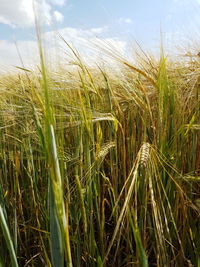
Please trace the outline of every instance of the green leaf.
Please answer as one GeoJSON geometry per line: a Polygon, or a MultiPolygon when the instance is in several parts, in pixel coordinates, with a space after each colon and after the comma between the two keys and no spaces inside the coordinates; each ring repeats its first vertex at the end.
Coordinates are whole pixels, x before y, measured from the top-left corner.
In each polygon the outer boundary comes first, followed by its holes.
{"type": "Polygon", "coordinates": [[[54,197],[52,190],[52,186],[50,190],[49,189],[50,199],[50,234],[51,252],[53,266],[57,267],[57,266],[61,267],[64,266],[63,246],[62,241],[61,231],[57,216],[54,197]]]}
{"type": "Polygon", "coordinates": [[[10,257],[11,259],[12,267],[18,267],[17,259],[14,248],[13,242],[11,238],[10,232],[5,218],[3,210],[1,204],[0,205],[0,222],[3,234],[6,241],[7,247],[9,251],[10,257]]]}

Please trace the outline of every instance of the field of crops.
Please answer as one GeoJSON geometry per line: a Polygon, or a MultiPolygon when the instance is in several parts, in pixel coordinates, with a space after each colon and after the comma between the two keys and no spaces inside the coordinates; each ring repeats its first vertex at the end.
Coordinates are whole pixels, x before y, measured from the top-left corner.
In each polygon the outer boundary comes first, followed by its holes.
{"type": "Polygon", "coordinates": [[[183,62],[170,62],[162,51],[157,61],[145,56],[135,65],[121,57],[113,56],[117,66],[113,65],[113,69],[100,66],[89,68],[81,59],[76,51],[72,49],[75,68],[50,71],[44,61],[42,48],[40,47],[40,65],[35,72],[25,69],[16,74],[2,75],[0,79],[0,242],[0,266],[52,266],[56,267],[101,266],[115,267],[130,266],[154,266],[167,267],[200,266],[200,105],[200,63],[197,58],[189,58],[183,62]]]}

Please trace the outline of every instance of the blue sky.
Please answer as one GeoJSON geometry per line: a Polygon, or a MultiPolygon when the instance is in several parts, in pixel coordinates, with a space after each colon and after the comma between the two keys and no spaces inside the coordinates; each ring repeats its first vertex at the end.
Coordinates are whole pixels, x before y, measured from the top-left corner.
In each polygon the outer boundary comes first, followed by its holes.
{"type": "MultiPolygon", "coordinates": [[[[79,47],[77,40],[81,41],[86,39],[90,41],[97,37],[103,40],[109,41],[122,49],[127,49],[136,40],[145,49],[153,50],[158,49],[160,42],[160,30],[167,46],[182,45],[192,40],[198,43],[200,23],[200,0],[92,0],[35,0],[36,9],[39,10],[40,18],[49,36],[56,29],[62,33],[66,37],[67,41],[71,41],[79,47]]],[[[34,50],[35,43],[34,16],[32,8],[32,0],[0,0],[0,67],[18,64],[19,61],[17,57],[16,48],[13,42],[17,41],[21,53],[26,59],[31,52],[32,47],[34,50]],[[23,52],[28,49],[27,53],[23,52]]]]}

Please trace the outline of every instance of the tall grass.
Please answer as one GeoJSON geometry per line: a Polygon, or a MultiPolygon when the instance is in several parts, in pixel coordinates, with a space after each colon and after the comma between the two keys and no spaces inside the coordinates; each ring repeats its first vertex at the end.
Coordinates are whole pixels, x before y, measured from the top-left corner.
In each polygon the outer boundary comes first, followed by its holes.
{"type": "Polygon", "coordinates": [[[5,266],[168,266],[200,266],[200,241],[199,229],[200,225],[199,186],[200,177],[199,92],[199,61],[189,62],[185,65],[168,61],[162,52],[158,62],[145,59],[136,66],[124,59],[114,55],[116,61],[121,71],[106,70],[101,67],[92,69],[85,65],[77,51],[67,44],[73,55],[77,70],[50,71],[45,64],[42,47],[39,48],[41,61],[39,72],[25,70],[15,75],[9,75],[0,77],[0,208],[0,220],[1,224],[0,239],[0,265],[5,266]]]}

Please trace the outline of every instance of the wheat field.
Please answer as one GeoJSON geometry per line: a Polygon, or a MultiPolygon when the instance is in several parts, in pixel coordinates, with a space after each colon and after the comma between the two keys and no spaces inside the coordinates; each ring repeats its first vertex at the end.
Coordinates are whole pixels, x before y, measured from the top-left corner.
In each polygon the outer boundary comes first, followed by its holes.
{"type": "Polygon", "coordinates": [[[195,59],[171,63],[161,50],[159,59],[155,60],[145,55],[138,64],[134,64],[120,56],[112,55],[119,68],[105,68],[100,65],[95,68],[88,67],[82,60],[76,50],[72,50],[75,69],[66,69],[50,70],[45,63],[43,49],[40,45],[40,65],[36,72],[22,67],[18,73],[0,76],[0,240],[0,266],[43,266],[66,267],[91,266],[158,266],[163,267],[200,266],[200,104],[200,63],[195,59]]]}

